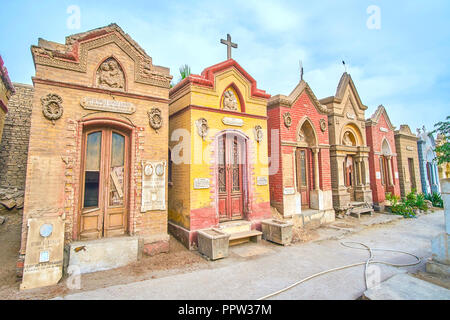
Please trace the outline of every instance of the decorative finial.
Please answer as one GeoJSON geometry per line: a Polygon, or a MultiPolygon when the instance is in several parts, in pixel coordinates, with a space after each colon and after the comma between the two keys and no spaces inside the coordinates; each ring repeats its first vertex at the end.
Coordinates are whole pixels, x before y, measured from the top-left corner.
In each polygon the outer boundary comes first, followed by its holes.
{"type": "Polygon", "coordinates": [[[342,63],[344,67],[345,73],[347,73],[347,67],[345,62],[343,59],[342,63]]]}
{"type": "Polygon", "coordinates": [[[227,40],[221,39],[220,41],[221,43],[226,45],[227,47],[227,58],[228,60],[232,58],[231,52],[231,48],[238,48],[238,45],[235,43],[231,42],[231,38],[230,34],[227,34],[227,40]]]}

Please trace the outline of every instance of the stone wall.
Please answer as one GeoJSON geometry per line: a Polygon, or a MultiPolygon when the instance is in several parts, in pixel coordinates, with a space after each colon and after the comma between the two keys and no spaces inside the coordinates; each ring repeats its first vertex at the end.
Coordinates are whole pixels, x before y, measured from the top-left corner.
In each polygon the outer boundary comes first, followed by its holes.
{"type": "Polygon", "coordinates": [[[25,184],[27,158],[32,106],[32,101],[34,90],[32,86],[23,84],[14,84],[16,92],[10,99],[8,106],[8,112],[6,116],[0,148],[0,187],[24,190],[25,184]]]}

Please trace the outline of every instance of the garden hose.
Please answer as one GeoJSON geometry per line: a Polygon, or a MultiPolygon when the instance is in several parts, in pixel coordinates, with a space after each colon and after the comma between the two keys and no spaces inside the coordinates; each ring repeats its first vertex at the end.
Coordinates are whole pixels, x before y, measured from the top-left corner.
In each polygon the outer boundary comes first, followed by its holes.
{"type": "Polygon", "coordinates": [[[264,300],[279,294],[288,290],[298,285],[316,277],[332,272],[341,270],[361,265],[365,265],[365,280],[366,288],[368,288],[368,277],[367,273],[369,264],[382,264],[390,266],[399,267],[405,267],[417,265],[421,262],[421,258],[411,253],[403,251],[391,249],[371,248],[364,243],[356,242],[341,242],[340,244],[348,248],[356,249],[361,250],[365,250],[369,251],[369,257],[366,261],[352,264],[331,269],[312,275],[282,289],[260,298],[257,300],[264,300]],[[401,264],[396,264],[384,261],[375,261],[373,255],[373,251],[380,251],[400,253],[408,255],[414,257],[417,261],[413,263],[401,264]],[[359,247],[352,246],[348,244],[356,244],[361,246],[359,247]]]}

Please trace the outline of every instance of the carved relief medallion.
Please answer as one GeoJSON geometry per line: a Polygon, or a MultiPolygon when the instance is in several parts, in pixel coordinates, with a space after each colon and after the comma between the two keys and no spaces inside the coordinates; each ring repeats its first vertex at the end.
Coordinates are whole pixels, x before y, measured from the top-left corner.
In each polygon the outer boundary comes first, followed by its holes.
{"type": "Polygon", "coordinates": [[[55,121],[61,118],[63,114],[62,99],[59,95],[55,94],[49,94],[46,96],[41,98],[42,108],[43,114],[47,119],[52,121],[53,124],[55,124],[55,121]]]}
{"type": "Polygon", "coordinates": [[[238,102],[236,97],[233,91],[231,90],[227,90],[226,92],[225,90],[223,101],[223,109],[226,110],[234,111],[238,111],[238,102]]]}
{"type": "Polygon", "coordinates": [[[149,122],[151,127],[157,132],[162,127],[163,123],[163,121],[161,113],[162,113],[160,109],[158,108],[152,108],[151,111],[148,112],[149,122]]]}
{"type": "Polygon", "coordinates": [[[198,133],[202,138],[204,140],[206,139],[209,129],[209,127],[206,119],[204,118],[200,118],[195,122],[198,130],[198,133]]]}
{"type": "Polygon", "coordinates": [[[262,128],[260,125],[258,125],[254,127],[255,140],[259,143],[260,142],[263,140],[263,136],[264,136],[262,128]]]}
{"type": "Polygon", "coordinates": [[[125,80],[124,73],[117,61],[113,58],[108,58],[102,63],[97,71],[96,76],[96,84],[98,88],[109,89],[117,89],[123,91],[125,90],[125,80]]]}
{"type": "Polygon", "coordinates": [[[347,112],[346,115],[348,119],[354,120],[356,117],[355,115],[349,112],[347,112]]]}
{"type": "Polygon", "coordinates": [[[322,132],[325,132],[327,127],[326,121],[324,119],[320,119],[320,128],[322,132]]]}
{"type": "Polygon", "coordinates": [[[289,112],[287,112],[283,114],[284,122],[285,126],[288,128],[290,128],[292,124],[292,118],[289,112]]]}

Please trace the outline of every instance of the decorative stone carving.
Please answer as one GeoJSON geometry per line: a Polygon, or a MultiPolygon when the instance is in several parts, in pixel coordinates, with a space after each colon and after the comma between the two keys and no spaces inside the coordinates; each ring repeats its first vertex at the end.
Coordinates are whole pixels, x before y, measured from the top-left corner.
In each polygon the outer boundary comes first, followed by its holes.
{"type": "Polygon", "coordinates": [[[289,112],[287,112],[283,114],[284,122],[285,126],[288,128],[290,128],[292,124],[292,118],[289,112]]]}
{"type": "Polygon", "coordinates": [[[348,119],[354,120],[356,116],[355,115],[350,113],[351,112],[347,112],[346,115],[348,119]]]}
{"type": "MultiPolygon", "coordinates": [[[[99,37],[94,40],[81,43],[75,54],[77,60],[71,56],[62,59],[57,55],[53,55],[53,51],[44,48],[33,46],[32,51],[36,64],[38,64],[81,72],[86,72],[87,68],[87,60],[88,51],[105,45],[113,42],[133,59],[135,66],[135,81],[140,83],[153,85],[165,88],[169,88],[172,77],[167,73],[163,73],[155,68],[152,64],[151,58],[146,56],[142,49],[127,35],[117,26],[105,28],[110,33],[104,36],[99,37]]],[[[78,41],[78,37],[72,36],[66,46],[66,52],[72,52],[72,45],[78,41]]]]}
{"type": "Polygon", "coordinates": [[[206,119],[204,118],[200,118],[195,122],[198,130],[198,133],[202,138],[204,140],[206,139],[209,129],[209,127],[206,119]]]}
{"type": "Polygon", "coordinates": [[[223,109],[226,110],[234,111],[238,111],[238,102],[236,97],[233,91],[231,90],[227,90],[226,92],[225,90],[223,101],[223,109]]]}
{"type": "Polygon", "coordinates": [[[343,144],[347,146],[353,146],[353,143],[350,137],[350,132],[346,131],[348,132],[345,132],[343,139],[343,144]]]}
{"type": "Polygon", "coordinates": [[[149,119],[149,123],[152,128],[157,132],[161,128],[163,124],[162,111],[158,108],[152,108],[151,111],[147,112],[149,119]]]}
{"type": "Polygon", "coordinates": [[[324,119],[320,119],[319,124],[320,122],[320,128],[322,132],[325,132],[327,127],[326,121],[324,119]]]}
{"type": "Polygon", "coordinates": [[[105,89],[117,89],[123,91],[125,90],[125,78],[124,73],[117,61],[113,58],[108,58],[102,63],[97,71],[96,76],[96,83],[97,87],[105,89]]]}
{"type": "Polygon", "coordinates": [[[259,143],[260,142],[263,140],[263,136],[264,136],[262,128],[260,125],[258,125],[254,127],[255,140],[259,143]]]}
{"type": "Polygon", "coordinates": [[[59,95],[55,94],[49,94],[46,96],[41,98],[42,107],[43,115],[55,125],[55,121],[61,118],[63,114],[62,98],[59,95]]]}

